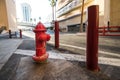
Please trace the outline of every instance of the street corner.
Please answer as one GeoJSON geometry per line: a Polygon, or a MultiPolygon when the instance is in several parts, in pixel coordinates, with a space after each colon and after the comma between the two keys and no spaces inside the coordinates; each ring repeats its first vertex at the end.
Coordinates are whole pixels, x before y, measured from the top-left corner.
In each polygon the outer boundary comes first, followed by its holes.
{"type": "Polygon", "coordinates": [[[70,80],[79,80],[77,79],[85,80],[83,76],[82,75],[86,76],[84,75],[86,74],[82,74],[82,72],[85,73],[82,70],[82,68],[79,68],[71,63],[71,62],[65,60],[57,59],[49,59],[48,58],[47,63],[41,64],[36,63],[30,58],[32,57],[25,57],[21,58],[21,60],[16,71],[16,74],[14,76],[14,80],[26,80],[24,79],[31,80],[44,80],[42,79],[49,80],[61,79],[70,80]],[[81,73],[81,77],[80,75],[81,73]],[[74,74],[75,73],[77,74],[74,74]]]}
{"type": "Polygon", "coordinates": [[[41,63],[43,64],[37,63],[32,59],[32,56],[30,56],[19,54],[14,53],[10,58],[6,64],[3,67],[0,72],[0,74],[1,80],[8,80],[6,79],[15,80],[47,80],[54,80],[58,79],[63,80],[95,80],[113,80],[111,79],[119,80],[119,67],[111,66],[112,65],[99,64],[101,68],[100,72],[93,72],[86,69],[86,63],[83,61],[73,60],[72,58],[70,59],[66,59],[65,56],[69,57],[73,55],[73,54],[68,56],[68,54],[60,55],[59,53],[55,54],[56,51],[49,51],[49,52],[50,55],[54,55],[54,57],[51,57],[51,56],[48,58],[46,63],[41,63]],[[54,58],[56,54],[57,58],[54,58]],[[65,58],[62,58],[63,56],[65,58]],[[117,75],[112,75],[115,74],[117,75]],[[59,58],[60,56],[61,58],[59,58]]]}

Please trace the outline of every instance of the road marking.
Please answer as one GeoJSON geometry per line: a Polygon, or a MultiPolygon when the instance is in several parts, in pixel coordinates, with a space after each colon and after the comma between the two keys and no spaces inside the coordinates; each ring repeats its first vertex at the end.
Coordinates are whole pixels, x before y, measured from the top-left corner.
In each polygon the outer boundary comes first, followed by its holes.
{"type": "MultiPolygon", "coordinates": [[[[86,57],[82,55],[72,54],[67,54],[69,53],[65,54],[67,53],[62,53],[56,50],[51,50],[46,52],[49,54],[49,58],[56,59],[60,59],[74,61],[82,61],[86,62],[86,57]]],[[[120,66],[120,60],[118,59],[113,58],[109,58],[99,57],[98,60],[99,64],[106,64],[104,65],[108,64],[109,65],[120,66]]],[[[31,56],[35,55],[35,51],[29,50],[23,50],[17,49],[15,52],[15,54],[19,54],[31,56]]]]}
{"type": "MultiPolygon", "coordinates": [[[[61,46],[69,47],[82,50],[86,51],[86,48],[82,47],[75,46],[66,44],[60,43],[61,46]]],[[[114,56],[120,57],[120,55],[118,54],[113,53],[109,52],[102,51],[98,51],[98,53],[109,55],[114,56]]],[[[50,41],[47,43],[54,44],[54,42],[50,41]]]]}
{"type": "Polygon", "coordinates": [[[24,50],[18,49],[13,53],[18,54],[30,56],[33,56],[35,53],[35,51],[31,50],[24,50]]]}

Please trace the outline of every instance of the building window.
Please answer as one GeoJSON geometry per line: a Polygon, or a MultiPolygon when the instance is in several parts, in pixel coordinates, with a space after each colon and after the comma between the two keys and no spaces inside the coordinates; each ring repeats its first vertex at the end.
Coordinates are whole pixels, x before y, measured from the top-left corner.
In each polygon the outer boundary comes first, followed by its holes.
{"type": "Polygon", "coordinates": [[[31,14],[31,8],[29,4],[25,3],[23,3],[22,6],[23,20],[25,22],[30,22],[31,14]]]}

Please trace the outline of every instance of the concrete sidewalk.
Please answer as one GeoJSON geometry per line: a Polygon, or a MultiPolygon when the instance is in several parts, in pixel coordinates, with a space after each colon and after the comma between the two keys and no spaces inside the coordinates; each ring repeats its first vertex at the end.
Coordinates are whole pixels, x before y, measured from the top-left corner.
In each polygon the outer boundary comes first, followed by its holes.
{"type": "Polygon", "coordinates": [[[3,66],[8,60],[13,53],[22,42],[24,40],[20,39],[0,39],[0,70],[3,66]]]}
{"type": "MultiPolygon", "coordinates": [[[[74,54],[69,53],[69,54],[65,52],[61,52],[57,50],[53,49],[55,48],[50,46],[51,45],[46,45],[51,47],[48,48],[52,48],[52,50],[50,49],[47,50],[47,54],[48,52],[49,54],[48,62],[44,64],[40,64],[36,63],[32,60],[32,56],[35,54],[35,50],[23,50],[24,48],[29,49],[29,45],[21,49],[17,49],[14,53],[10,58],[8,61],[0,71],[0,76],[1,80],[119,80],[120,78],[119,76],[120,72],[120,63],[119,59],[103,58],[99,58],[99,62],[100,72],[92,72],[86,69],[86,60],[85,56],[74,54]]],[[[22,45],[26,45],[27,44],[22,44],[22,45]]],[[[28,44],[30,43],[26,43],[28,44]]]]}

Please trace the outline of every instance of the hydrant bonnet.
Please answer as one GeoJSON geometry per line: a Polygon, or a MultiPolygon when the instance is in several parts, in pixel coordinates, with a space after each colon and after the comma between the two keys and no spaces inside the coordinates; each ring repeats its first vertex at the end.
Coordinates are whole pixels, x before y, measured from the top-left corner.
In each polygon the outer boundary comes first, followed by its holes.
{"type": "Polygon", "coordinates": [[[41,31],[45,32],[46,30],[46,28],[44,26],[40,21],[35,28],[34,32],[36,33],[37,32],[41,31]]]}

